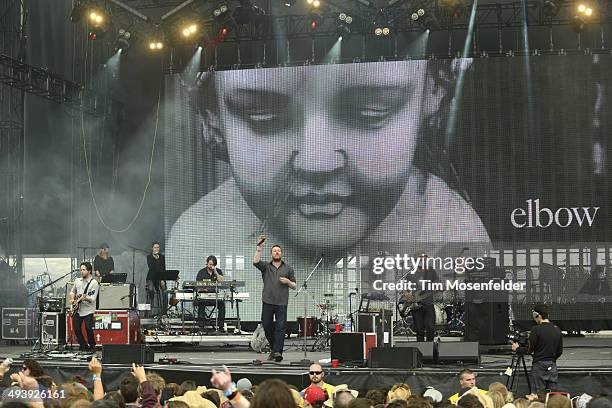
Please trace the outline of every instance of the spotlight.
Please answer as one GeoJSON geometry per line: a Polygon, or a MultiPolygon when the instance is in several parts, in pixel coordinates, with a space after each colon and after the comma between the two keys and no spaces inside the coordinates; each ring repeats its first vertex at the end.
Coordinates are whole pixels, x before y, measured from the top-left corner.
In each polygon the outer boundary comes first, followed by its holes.
{"type": "Polygon", "coordinates": [[[163,49],[164,45],[162,41],[156,40],[154,40],[149,43],[149,49],[152,51],[158,51],[163,49]]]}
{"type": "Polygon", "coordinates": [[[71,22],[76,23],[80,22],[83,18],[85,13],[85,9],[83,5],[80,1],[76,1],[73,6],[72,10],[71,11],[70,18],[71,22]]]}
{"type": "Polygon", "coordinates": [[[284,0],[283,2],[284,6],[290,8],[288,7],[292,7],[295,3],[295,0],[284,0]]]}
{"type": "Polygon", "coordinates": [[[578,15],[575,15],[570,21],[570,23],[573,29],[576,33],[579,33],[583,31],[586,25],[584,18],[578,15]]]}
{"type": "Polygon", "coordinates": [[[227,36],[231,31],[231,28],[228,26],[224,26],[220,28],[219,33],[220,36],[223,37],[227,36]]]}
{"type": "Polygon", "coordinates": [[[417,10],[417,14],[419,17],[423,17],[425,14],[425,10],[421,8],[417,10]]]}
{"type": "Polygon", "coordinates": [[[347,40],[349,39],[352,33],[350,28],[348,25],[341,22],[338,22],[337,26],[336,27],[336,34],[342,41],[342,39],[347,40]]]}
{"type": "Polygon", "coordinates": [[[119,29],[117,37],[115,41],[115,49],[116,51],[120,50],[124,53],[126,53],[130,47],[131,43],[130,39],[132,34],[128,31],[124,29],[119,29]]]}
{"type": "Polygon", "coordinates": [[[343,12],[339,14],[338,18],[342,23],[351,24],[352,24],[353,20],[353,17],[343,12]]]}
{"type": "Polygon", "coordinates": [[[198,29],[198,28],[197,24],[193,23],[189,23],[184,25],[182,29],[182,33],[184,37],[189,38],[193,36],[197,33],[198,29]]]}
{"type": "Polygon", "coordinates": [[[578,13],[584,15],[588,17],[592,16],[593,12],[593,9],[589,6],[585,4],[580,4],[578,7],[578,13]]]}
{"type": "Polygon", "coordinates": [[[95,27],[98,27],[105,23],[106,18],[104,13],[98,10],[91,10],[89,14],[89,20],[91,25],[95,27]]]}
{"type": "Polygon", "coordinates": [[[320,0],[313,0],[312,5],[312,6],[316,8],[320,7],[320,4],[321,6],[320,0]]]}
{"type": "Polygon", "coordinates": [[[380,10],[376,15],[373,22],[374,28],[374,33],[377,37],[382,35],[387,36],[390,34],[389,18],[383,10],[380,10]]]}
{"type": "Polygon", "coordinates": [[[219,6],[213,11],[213,17],[217,18],[228,12],[229,9],[227,5],[224,4],[219,6]]]}
{"type": "Polygon", "coordinates": [[[551,19],[557,15],[561,9],[562,3],[565,0],[543,0],[542,5],[542,11],[544,19],[551,19]]]}

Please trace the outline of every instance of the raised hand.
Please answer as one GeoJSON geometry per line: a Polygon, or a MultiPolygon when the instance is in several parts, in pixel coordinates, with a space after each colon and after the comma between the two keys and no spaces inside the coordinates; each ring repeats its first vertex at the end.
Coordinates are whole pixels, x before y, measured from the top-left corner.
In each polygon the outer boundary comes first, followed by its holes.
{"type": "Polygon", "coordinates": [[[212,369],[211,383],[214,387],[224,391],[227,391],[231,387],[232,383],[231,374],[228,368],[224,365],[224,372],[217,372],[216,369],[212,369]]]}

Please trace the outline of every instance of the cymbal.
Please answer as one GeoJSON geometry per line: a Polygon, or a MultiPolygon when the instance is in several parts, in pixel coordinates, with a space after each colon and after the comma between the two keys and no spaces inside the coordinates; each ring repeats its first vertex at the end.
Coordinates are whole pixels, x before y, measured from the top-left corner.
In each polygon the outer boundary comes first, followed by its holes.
{"type": "Polygon", "coordinates": [[[327,297],[334,297],[334,294],[330,293],[326,293],[322,296],[327,297]]]}

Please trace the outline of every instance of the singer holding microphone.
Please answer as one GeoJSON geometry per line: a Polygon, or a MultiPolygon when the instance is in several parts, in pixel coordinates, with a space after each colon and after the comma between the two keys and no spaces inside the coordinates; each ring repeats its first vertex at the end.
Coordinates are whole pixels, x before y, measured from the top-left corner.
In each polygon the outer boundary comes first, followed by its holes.
{"type": "Polygon", "coordinates": [[[294,289],[297,287],[294,269],[282,260],[282,248],[277,244],[273,245],[270,252],[272,260],[269,262],[262,261],[261,256],[263,245],[266,239],[265,235],[260,235],[257,242],[255,254],[253,258],[253,263],[261,272],[264,284],[262,294],[262,313],[261,318],[266,337],[271,347],[271,352],[267,360],[273,360],[277,362],[281,362],[283,358],[282,354],[287,323],[288,288],[294,289]]]}

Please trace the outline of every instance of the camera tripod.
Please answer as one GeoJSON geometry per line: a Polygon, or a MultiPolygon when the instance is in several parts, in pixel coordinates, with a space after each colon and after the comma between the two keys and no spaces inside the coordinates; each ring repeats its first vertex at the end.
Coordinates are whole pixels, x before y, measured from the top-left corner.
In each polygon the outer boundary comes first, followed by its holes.
{"type": "Polygon", "coordinates": [[[506,388],[513,392],[514,382],[522,366],[522,371],[525,377],[528,387],[529,394],[533,393],[532,392],[531,382],[530,379],[525,360],[525,354],[520,354],[515,352],[512,357],[511,364],[506,371],[506,375],[508,376],[506,383],[506,388]]]}

